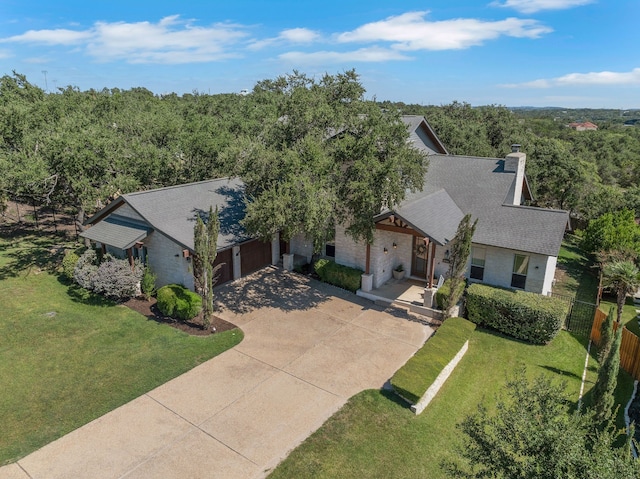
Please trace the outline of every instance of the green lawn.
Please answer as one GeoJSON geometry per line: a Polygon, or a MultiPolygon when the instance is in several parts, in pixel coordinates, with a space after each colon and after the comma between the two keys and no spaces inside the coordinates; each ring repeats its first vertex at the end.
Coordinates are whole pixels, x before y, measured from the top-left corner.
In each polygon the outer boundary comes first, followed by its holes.
{"type": "MultiPolygon", "coordinates": [[[[490,408],[496,395],[502,390],[508,376],[525,364],[529,375],[546,374],[567,382],[568,389],[577,401],[586,352],[584,342],[563,331],[547,346],[534,346],[482,330],[477,330],[472,336],[469,349],[456,370],[424,412],[417,417],[391,393],[369,390],[354,397],[320,429],[292,453],[269,477],[273,479],[306,477],[323,478],[374,478],[378,477],[411,478],[421,477],[433,479],[446,477],[440,467],[441,461],[456,458],[462,440],[455,426],[483,400],[490,408]]],[[[595,378],[596,363],[592,356],[589,366],[587,388],[591,387],[595,378]]]]}
{"type": "Polygon", "coordinates": [[[30,238],[30,242],[12,242],[0,238],[0,297],[2,301],[2,314],[0,318],[0,419],[2,426],[0,437],[0,464],[12,462],[59,437],[142,394],[237,344],[243,338],[240,329],[205,337],[190,336],[166,325],[160,325],[123,306],[117,306],[67,284],[47,269],[49,264],[51,239],[30,238]]]}
{"type": "MultiPolygon", "coordinates": [[[[422,477],[434,479],[447,477],[440,467],[442,461],[456,459],[462,443],[460,433],[456,426],[482,402],[491,409],[495,403],[495,396],[503,391],[507,378],[524,365],[529,376],[544,374],[566,382],[568,390],[577,403],[585,360],[587,340],[563,331],[547,346],[537,346],[514,340],[479,328],[472,335],[468,352],[452,375],[424,412],[418,416],[413,415],[405,404],[390,392],[368,390],[354,397],[315,433],[296,449],[269,475],[270,479],[308,477],[313,478],[411,478],[422,477]]],[[[563,246],[558,263],[562,268],[561,280],[553,291],[573,296],[582,301],[595,302],[597,288],[597,277],[588,260],[571,241],[563,246]]],[[[633,381],[629,375],[620,371],[616,399],[620,407],[617,418],[618,426],[623,426],[623,410],[632,393],[633,381]]],[[[597,374],[596,351],[593,347],[588,363],[584,402],[587,407],[591,402],[590,391],[597,374]]]]}

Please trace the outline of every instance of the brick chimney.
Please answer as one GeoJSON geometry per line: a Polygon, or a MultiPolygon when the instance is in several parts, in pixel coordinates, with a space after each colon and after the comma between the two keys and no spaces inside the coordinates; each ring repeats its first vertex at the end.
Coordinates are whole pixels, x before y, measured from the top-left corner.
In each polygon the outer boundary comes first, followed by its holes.
{"type": "Polygon", "coordinates": [[[520,152],[520,144],[514,144],[511,146],[512,152],[505,157],[504,167],[504,171],[510,173],[515,173],[515,186],[512,197],[507,198],[507,203],[515,205],[520,205],[522,201],[522,194],[526,160],[526,154],[520,152]]]}

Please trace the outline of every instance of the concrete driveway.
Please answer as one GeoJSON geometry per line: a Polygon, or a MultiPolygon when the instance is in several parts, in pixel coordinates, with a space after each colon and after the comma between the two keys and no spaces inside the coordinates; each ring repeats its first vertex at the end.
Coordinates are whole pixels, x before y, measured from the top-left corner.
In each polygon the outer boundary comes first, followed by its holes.
{"type": "Polygon", "coordinates": [[[287,454],[342,406],[349,397],[364,389],[381,387],[404,362],[423,344],[432,331],[427,325],[392,310],[386,310],[342,290],[273,268],[268,268],[218,290],[217,301],[222,308],[221,316],[242,328],[246,336],[239,345],[33,453],[14,464],[0,468],[0,478],[192,478],[258,478],[266,476],[287,454]]]}

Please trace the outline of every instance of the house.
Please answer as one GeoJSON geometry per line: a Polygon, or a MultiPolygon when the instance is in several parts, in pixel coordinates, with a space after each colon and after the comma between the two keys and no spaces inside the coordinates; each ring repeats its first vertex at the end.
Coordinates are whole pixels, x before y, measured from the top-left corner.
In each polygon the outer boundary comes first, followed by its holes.
{"type": "MultiPolygon", "coordinates": [[[[371,245],[353,241],[338,224],[331,251],[337,263],[363,269],[362,291],[367,292],[380,287],[391,279],[393,270],[401,264],[410,277],[424,281],[428,288],[433,288],[439,277],[446,274],[448,267],[449,244],[455,235],[460,220],[468,213],[479,222],[473,238],[471,258],[467,273],[469,281],[545,294],[549,294],[552,288],[557,258],[564,233],[569,225],[569,212],[527,206],[523,204],[532,199],[525,173],[526,156],[516,145],[506,158],[486,158],[452,155],[448,153],[424,118],[417,116],[404,116],[403,120],[410,132],[410,139],[415,147],[428,153],[429,163],[422,191],[410,194],[398,207],[382,212],[374,218],[376,231],[371,245]]],[[[308,248],[303,247],[304,239],[294,238],[290,245],[291,253],[309,255],[308,248]]]]}
{"type": "Polygon", "coordinates": [[[88,220],[89,228],[80,234],[114,256],[132,260],[138,258],[146,262],[156,275],[158,287],[175,282],[193,290],[194,284],[191,258],[194,251],[194,227],[197,215],[207,216],[210,207],[219,211],[220,229],[217,243],[218,251],[215,264],[221,264],[217,285],[240,277],[268,265],[278,263],[280,245],[276,238],[273,242],[265,243],[248,236],[240,224],[245,212],[244,185],[240,179],[223,178],[194,183],[127,194],[120,196],[88,220]]]}
{"type": "Polygon", "coordinates": [[[567,126],[577,131],[593,131],[598,130],[598,126],[594,124],[591,122],[573,122],[567,125],[567,126]]]}
{"type": "MultiPolygon", "coordinates": [[[[379,287],[391,279],[393,269],[402,264],[411,278],[422,280],[430,290],[448,269],[449,244],[455,235],[460,220],[468,213],[478,220],[467,274],[468,280],[544,294],[551,293],[558,253],[569,219],[568,212],[527,206],[526,202],[532,200],[525,172],[526,155],[516,147],[504,159],[450,155],[423,116],[404,116],[403,120],[410,133],[409,142],[429,155],[429,166],[422,191],[410,193],[398,207],[380,212],[374,219],[376,229],[373,243],[369,245],[355,241],[346,234],[343,226],[337,224],[334,243],[325,246],[324,255],[333,256],[337,263],[363,269],[362,291],[366,292],[379,287]]],[[[194,246],[193,229],[197,215],[206,215],[210,207],[219,209],[220,227],[216,263],[222,264],[218,284],[238,278],[267,265],[279,263],[282,252],[286,252],[284,266],[291,269],[294,256],[312,258],[312,243],[300,235],[283,244],[277,234],[271,242],[264,243],[249,236],[240,225],[245,213],[244,183],[238,179],[224,178],[128,194],[119,197],[88,220],[89,228],[80,234],[112,254],[123,257],[144,259],[157,276],[157,286],[177,282],[193,290],[191,258],[194,246]]]]}

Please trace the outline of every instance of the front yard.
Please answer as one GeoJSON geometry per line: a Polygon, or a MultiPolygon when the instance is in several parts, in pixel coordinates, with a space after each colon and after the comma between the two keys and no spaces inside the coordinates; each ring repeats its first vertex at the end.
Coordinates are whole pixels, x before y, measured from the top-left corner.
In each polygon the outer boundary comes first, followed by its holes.
{"type": "MultiPolygon", "coordinates": [[[[508,377],[522,365],[526,365],[529,376],[545,374],[567,382],[568,389],[577,402],[586,351],[586,343],[563,331],[548,346],[534,346],[483,330],[476,330],[471,337],[469,350],[447,382],[421,415],[415,416],[393,393],[370,390],[356,396],[289,456],[271,475],[270,479],[307,477],[326,478],[394,477],[399,478],[422,477],[433,479],[448,477],[440,467],[441,461],[455,459],[462,441],[456,425],[482,401],[490,407],[494,404],[495,395],[501,391],[508,377]]],[[[590,357],[586,388],[591,388],[595,379],[596,361],[590,357]]]]}
{"type": "MultiPolygon", "coordinates": [[[[478,328],[471,336],[469,350],[447,382],[420,416],[415,416],[404,402],[391,392],[370,390],[355,396],[272,472],[270,479],[306,477],[325,478],[395,477],[400,478],[425,477],[432,479],[448,477],[441,467],[441,462],[456,459],[462,444],[461,432],[455,427],[482,402],[491,410],[494,406],[496,395],[501,393],[508,378],[524,364],[530,377],[543,374],[565,383],[577,406],[586,353],[587,340],[563,331],[547,346],[535,346],[478,328]]],[[[597,288],[597,277],[589,266],[587,258],[573,245],[565,244],[560,254],[561,278],[556,292],[588,302],[594,302],[597,288]]],[[[617,378],[616,401],[621,406],[618,412],[617,425],[623,427],[623,410],[633,391],[633,379],[622,370],[617,378]]],[[[596,350],[594,346],[589,357],[585,387],[584,404],[590,405],[590,392],[597,374],[596,350]]]]}
{"type": "Polygon", "coordinates": [[[0,321],[0,419],[2,426],[0,437],[0,465],[12,462],[59,437],[171,379],[237,344],[242,338],[242,332],[238,329],[205,337],[190,336],[166,325],[159,324],[123,306],[118,306],[62,281],[48,269],[53,239],[30,238],[18,241],[0,238],[0,295],[3,311],[0,321]]]}

